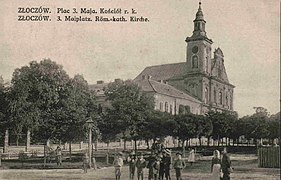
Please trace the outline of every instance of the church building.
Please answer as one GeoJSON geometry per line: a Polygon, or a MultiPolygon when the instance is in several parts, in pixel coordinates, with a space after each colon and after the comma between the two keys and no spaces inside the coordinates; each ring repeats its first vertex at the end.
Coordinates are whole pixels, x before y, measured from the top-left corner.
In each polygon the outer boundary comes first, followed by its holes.
{"type": "MultiPolygon", "coordinates": [[[[190,112],[196,114],[204,114],[211,110],[218,111],[226,111],[233,112],[233,94],[234,86],[229,82],[224,64],[224,56],[222,51],[219,47],[215,49],[212,57],[212,45],[213,41],[208,37],[205,28],[206,22],[204,18],[200,2],[199,6],[194,22],[194,29],[192,35],[184,40],[187,44],[186,53],[186,61],[177,63],[152,66],[146,67],[134,80],[141,88],[144,92],[152,94],[155,99],[155,109],[173,114],[177,114],[185,112],[190,112]]],[[[93,90],[100,91],[99,87],[105,87],[100,84],[90,86],[93,90]]]]}

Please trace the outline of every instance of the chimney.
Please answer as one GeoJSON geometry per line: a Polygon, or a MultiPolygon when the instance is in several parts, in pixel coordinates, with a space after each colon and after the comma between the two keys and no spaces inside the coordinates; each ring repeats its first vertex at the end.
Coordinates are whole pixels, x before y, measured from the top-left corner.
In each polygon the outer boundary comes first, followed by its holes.
{"type": "Polygon", "coordinates": [[[96,84],[103,84],[104,82],[105,81],[100,80],[96,82],[98,83],[96,84]]]}

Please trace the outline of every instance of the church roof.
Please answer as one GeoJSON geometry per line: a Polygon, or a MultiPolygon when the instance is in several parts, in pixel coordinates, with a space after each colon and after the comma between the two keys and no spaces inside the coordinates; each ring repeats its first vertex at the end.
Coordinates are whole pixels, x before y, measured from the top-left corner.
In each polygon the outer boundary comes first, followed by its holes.
{"type": "Polygon", "coordinates": [[[146,67],[135,79],[136,80],[141,80],[143,76],[152,76],[150,77],[154,80],[160,81],[158,80],[165,80],[178,76],[184,75],[186,72],[186,62],[180,62],[182,63],[178,63],[159,65],[146,67]]]}
{"type": "Polygon", "coordinates": [[[134,81],[141,87],[142,91],[147,92],[155,92],[161,94],[178,98],[189,100],[197,103],[201,103],[200,101],[193,97],[183,92],[168,84],[163,83],[150,79],[143,79],[134,81]]]}

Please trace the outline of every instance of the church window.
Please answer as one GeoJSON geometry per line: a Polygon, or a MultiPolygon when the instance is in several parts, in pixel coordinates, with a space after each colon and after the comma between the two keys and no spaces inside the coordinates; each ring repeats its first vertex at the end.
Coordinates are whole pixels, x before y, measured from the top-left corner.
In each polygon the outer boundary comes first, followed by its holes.
{"type": "Polygon", "coordinates": [[[226,93],[225,102],[226,100],[225,104],[228,105],[228,95],[226,93]]]}
{"type": "Polygon", "coordinates": [[[205,64],[206,62],[205,67],[205,72],[209,73],[208,72],[208,57],[206,57],[206,59],[205,64]]]}
{"type": "Polygon", "coordinates": [[[165,112],[168,112],[168,102],[165,102],[165,112]]]}
{"type": "Polygon", "coordinates": [[[229,101],[230,105],[230,109],[232,110],[233,109],[232,104],[232,97],[231,95],[229,99],[230,103],[229,101]]]}
{"type": "Polygon", "coordinates": [[[170,112],[172,115],[173,111],[173,105],[170,105],[170,112]]]}
{"type": "Polygon", "coordinates": [[[164,110],[163,109],[163,104],[164,103],[160,102],[160,111],[164,110]]]}
{"type": "Polygon", "coordinates": [[[219,104],[222,104],[222,92],[219,92],[219,104]]]}
{"type": "Polygon", "coordinates": [[[210,101],[209,100],[208,88],[205,88],[205,102],[206,104],[210,101]]]}
{"type": "Polygon", "coordinates": [[[213,94],[214,92],[214,97],[213,95],[214,99],[215,104],[217,101],[216,93],[216,90],[215,88],[213,94]]]}
{"type": "Polygon", "coordinates": [[[192,58],[192,68],[198,68],[198,56],[196,55],[195,54],[192,58]]]}

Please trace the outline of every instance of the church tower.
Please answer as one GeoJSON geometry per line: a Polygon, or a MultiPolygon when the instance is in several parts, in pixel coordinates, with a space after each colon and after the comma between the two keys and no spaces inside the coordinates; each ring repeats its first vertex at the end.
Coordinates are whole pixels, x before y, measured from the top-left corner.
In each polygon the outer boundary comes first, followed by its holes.
{"type": "Polygon", "coordinates": [[[186,56],[186,60],[187,76],[185,79],[186,89],[188,93],[196,97],[203,102],[208,106],[210,102],[210,85],[209,78],[211,75],[211,53],[212,51],[211,46],[213,41],[207,37],[207,34],[205,28],[206,23],[201,6],[201,2],[199,2],[199,7],[194,21],[194,28],[192,36],[186,38],[187,47],[186,56]]]}
{"type": "Polygon", "coordinates": [[[213,42],[212,40],[208,38],[205,30],[205,26],[206,22],[204,19],[203,12],[201,6],[201,2],[199,2],[199,7],[194,21],[194,28],[192,36],[186,38],[187,48],[186,60],[187,62],[187,68],[188,72],[199,72],[208,75],[210,74],[211,67],[210,69],[211,63],[211,46],[213,42]]]}

